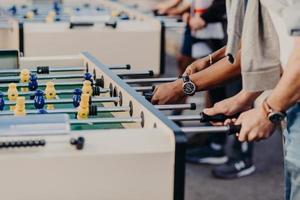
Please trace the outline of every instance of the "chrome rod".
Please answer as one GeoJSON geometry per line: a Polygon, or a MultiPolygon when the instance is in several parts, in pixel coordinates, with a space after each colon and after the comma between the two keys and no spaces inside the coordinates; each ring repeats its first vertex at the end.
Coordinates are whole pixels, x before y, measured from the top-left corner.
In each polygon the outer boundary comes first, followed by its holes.
{"type": "MultiPolygon", "coordinates": [[[[93,98],[92,101],[93,103],[97,103],[114,102],[119,102],[119,97],[106,97],[108,98],[102,97],[98,97],[100,98],[93,98]]],[[[73,103],[73,99],[55,99],[49,100],[45,99],[45,104],[62,104],[73,103]]],[[[16,102],[12,101],[8,101],[4,103],[6,104],[5,105],[11,106],[16,104],[16,102]]],[[[27,100],[26,99],[25,104],[34,104],[34,101],[32,100],[27,100]]]]}
{"type": "MultiPolygon", "coordinates": [[[[56,90],[56,94],[59,95],[70,94],[74,94],[74,90],[56,90]]],[[[21,96],[26,96],[35,95],[35,92],[37,91],[30,91],[26,92],[18,92],[18,95],[21,96]]],[[[106,93],[110,92],[110,89],[106,88],[102,89],[101,87],[100,92],[101,93],[106,93]]],[[[9,94],[6,92],[4,92],[3,95],[6,96],[9,94]]]]}
{"type": "Polygon", "coordinates": [[[184,127],[180,129],[185,133],[220,133],[232,135],[231,134],[239,133],[241,129],[241,125],[229,125],[225,126],[208,126],[190,127],[184,127]]]}
{"type": "MultiPolygon", "coordinates": [[[[56,86],[81,86],[83,85],[83,81],[73,81],[71,82],[57,82],[55,83],[54,81],[55,85],[56,86]]],[[[28,83],[16,83],[17,87],[28,87],[28,83]]],[[[46,85],[46,83],[44,82],[40,83],[39,81],[38,86],[41,87],[45,87],[46,85]]],[[[0,88],[8,88],[8,84],[0,84],[0,88]]]]}
{"type": "Polygon", "coordinates": [[[168,116],[169,119],[175,121],[200,121],[202,119],[200,115],[174,115],[172,116],[168,116]]]}
{"type": "Polygon", "coordinates": [[[151,70],[145,71],[133,71],[132,70],[128,71],[116,72],[117,75],[122,77],[123,76],[153,76],[154,74],[155,73],[151,70]]]}
{"type": "Polygon", "coordinates": [[[146,78],[134,79],[130,79],[124,80],[126,83],[131,84],[146,83],[159,83],[170,82],[175,81],[179,78],[177,77],[171,77],[169,78],[146,78]]]}
{"type": "MultiPolygon", "coordinates": [[[[47,67],[49,68],[49,72],[68,72],[81,71],[85,71],[85,68],[83,67],[59,67],[51,66],[53,67],[45,66],[39,66],[42,67],[47,67]]],[[[1,70],[0,71],[0,75],[5,75],[10,74],[19,75],[22,69],[3,69],[1,70]]],[[[33,73],[38,73],[38,67],[34,68],[28,68],[29,71],[33,73]]]]}
{"type": "MultiPolygon", "coordinates": [[[[161,105],[155,105],[156,108],[160,110],[182,110],[189,109],[194,110],[196,109],[196,105],[195,103],[192,103],[188,104],[177,104],[161,105]]],[[[171,115],[170,117],[172,117],[171,115]]]]}
{"type": "MultiPolygon", "coordinates": [[[[130,107],[128,106],[124,106],[120,107],[97,107],[97,113],[114,112],[126,112],[130,111],[130,107]]],[[[77,113],[77,109],[75,108],[71,108],[59,109],[59,108],[57,109],[50,110],[44,109],[43,111],[48,114],[70,114],[77,113]]],[[[37,114],[41,114],[40,111],[40,110],[35,109],[33,110],[26,110],[26,114],[28,115],[37,114]]],[[[1,113],[0,111],[0,116],[5,115],[12,115],[15,113],[12,111],[2,111],[1,113]]]]}
{"type": "Polygon", "coordinates": [[[154,87],[153,89],[153,86],[136,86],[138,87],[134,87],[132,88],[138,92],[151,91],[153,91],[154,87]]]}
{"type": "Polygon", "coordinates": [[[201,127],[185,127],[181,128],[182,131],[186,133],[228,133],[230,129],[230,127],[228,126],[202,126],[204,127],[199,126],[201,127]]]}
{"type": "Polygon", "coordinates": [[[127,64],[128,65],[116,65],[106,66],[111,70],[124,70],[122,69],[127,70],[131,69],[131,65],[127,64]]]}
{"type": "Polygon", "coordinates": [[[91,124],[105,124],[122,123],[138,123],[142,122],[142,118],[138,117],[130,117],[126,118],[102,118],[100,119],[96,118],[92,118],[84,120],[71,119],[70,122],[71,125],[91,124]]]}
{"type": "MultiPolygon", "coordinates": [[[[41,75],[37,76],[38,80],[55,79],[68,79],[79,78],[83,78],[83,75],[81,74],[71,74],[65,75],[60,74],[56,75],[41,75]]],[[[9,76],[5,77],[0,77],[0,83],[5,83],[18,82],[20,81],[20,77],[18,76],[9,76]]]]}

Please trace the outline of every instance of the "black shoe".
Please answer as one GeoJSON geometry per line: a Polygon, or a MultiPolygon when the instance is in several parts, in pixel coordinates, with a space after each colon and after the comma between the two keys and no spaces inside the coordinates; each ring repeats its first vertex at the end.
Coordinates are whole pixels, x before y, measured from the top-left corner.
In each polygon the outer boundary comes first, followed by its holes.
{"type": "Polygon", "coordinates": [[[186,157],[186,161],[191,163],[198,164],[214,164],[214,165],[226,163],[228,159],[223,148],[219,149],[221,150],[217,150],[213,149],[210,145],[208,146],[206,146],[195,148],[192,149],[187,151],[186,157]]]}
{"type": "Polygon", "coordinates": [[[255,167],[250,159],[232,159],[230,160],[224,164],[216,167],[212,170],[212,174],[217,178],[226,179],[231,179],[238,178],[242,177],[247,176],[255,172],[256,168],[255,167]]]}

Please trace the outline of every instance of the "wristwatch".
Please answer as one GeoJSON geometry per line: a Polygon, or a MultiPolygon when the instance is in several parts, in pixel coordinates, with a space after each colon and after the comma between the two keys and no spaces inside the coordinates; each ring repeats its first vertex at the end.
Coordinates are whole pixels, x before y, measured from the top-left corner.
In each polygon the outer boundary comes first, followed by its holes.
{"type": "Polygon", "coordinates": [[[277,124],[284,120],[286,116],[286,112],[276,111],[268,104],[267,99],[263,102],[263,107],[267,114],[268,119],[274,124],[277,124]]]}
{"type": "Polygon", "coordinates": [[[194,83],[190,80],[189,76],[182,76],[183,84],[183,90],[184,94],[190,96],[194,95],[196,91],[196,87],[194,83]]]}

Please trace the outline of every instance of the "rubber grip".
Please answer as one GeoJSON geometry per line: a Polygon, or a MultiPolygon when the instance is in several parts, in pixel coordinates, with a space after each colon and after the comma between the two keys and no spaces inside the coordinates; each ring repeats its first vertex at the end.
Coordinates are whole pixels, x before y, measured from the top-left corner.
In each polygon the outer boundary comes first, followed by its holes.
{"type": "Polygon", "coordinates": [[[229,128],[228,135],[232,135],[240,132],[241,130],[241,125],[229,125],[229,128]]]}
{"type": "Polygon", "coordinates": [[[227,119],[233,118],[237,118],[240,114],[240,113],[230,116],[227,116],[223,114],[219,114],[211,116],[206,114],[204,112],[200,113],[201,118],[200,121],[201,122],[203,123],[208,122],[223,122],[227,119]]]}
{"type": "Polygon", "coordinates": [[[76,23],[72,22],[71,24],[70,22],[69,28],[72,29],[76,28],[77,27],[90,27],[94,26],[94,23],[76,23]]]}
{"type": "Polygon", "coordinates": [[[153,96],[153,93],[144,93],[144,95],[145,99],[149,101],[150,103],[153,96]]]}

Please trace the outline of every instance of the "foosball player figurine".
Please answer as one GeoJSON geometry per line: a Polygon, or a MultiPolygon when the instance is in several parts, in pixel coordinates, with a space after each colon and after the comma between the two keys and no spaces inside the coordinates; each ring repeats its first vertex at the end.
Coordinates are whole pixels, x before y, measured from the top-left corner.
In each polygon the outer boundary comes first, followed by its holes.
{"type": "Polygon", "coordinates": [[[80,103],[77,114],[77,118],[78,120],[87,119],[89,115],[89,104],[90,98],[89,94],[82,94],[80,103]]]}
{"type": "Polygon", "coordinates": [[[89,94],[87,95],[91,96],[93,91],[91,83],[89,80],[85,80],[83,83],[82,89],[82,93],[85,94],[89,94]]]}
{"type": "MultiPolygon", "coordinates": [[[[27,69],[22,69],[20,73],[20,83],[28,83],[30,78],[30,71],[27,69]]],[[[28,90],[28,88],[26,87],[22,87],[21,90],[23,92],[27,92],[28,90]]]]}
{"type": "Polygon", "coordinates": [[[3,111],[5,106],[4,94],[1,92],[0,93],[0,111],[3,111]]]}
{"type": "Polygon", "coordinates": [[[34,101],[34,105],[36,109],[43,109],[45,104],[44,96],[44,92],[41,90],[37,90],[35,93],[34,101]]]}
{"type": "Polygon", "coordinates": [[[80,88],[77,88],[74,90],[74,94],[72,98],[73,100],[73,105],[76,109],[79,105],[81,100],[82,90],[80,88]]]}
{"type": "MultiPolygon", "coordinates": [[[[52,81],[46,83],[45,94],[47,100],[51,100],[56,98],[56,90],[54,86],[54,82],[50,82],[52,81]]],[[[48,110],[52,110],[54,109],[54,105],[52,104],[47,104],[47,108],[48,110]]]]}
{"type": "Polygon", "coordinates": [[[25,102],[25,97],[18,97],[16,101],[16,105],[14,111],[14,115],[17,116],[24,116],[26,115],[25,102]]]}
{"type": "Polygon", "coordinates": [[[30,74],[30,77],[28,85],[30,91],[36,91],[38,87],[38,83],[36,74],[30,74]]]}
{"type": "MultiPolygon", "coordinates": [[[[16,101],[18,97],[18,95],[17,84],[15,83],[10,83],[8,86],[7,96],[9,101],[16,101]]],[[[16,106],[10,106],[10,111],[13,111],[15,107],[16,106]]]]}

